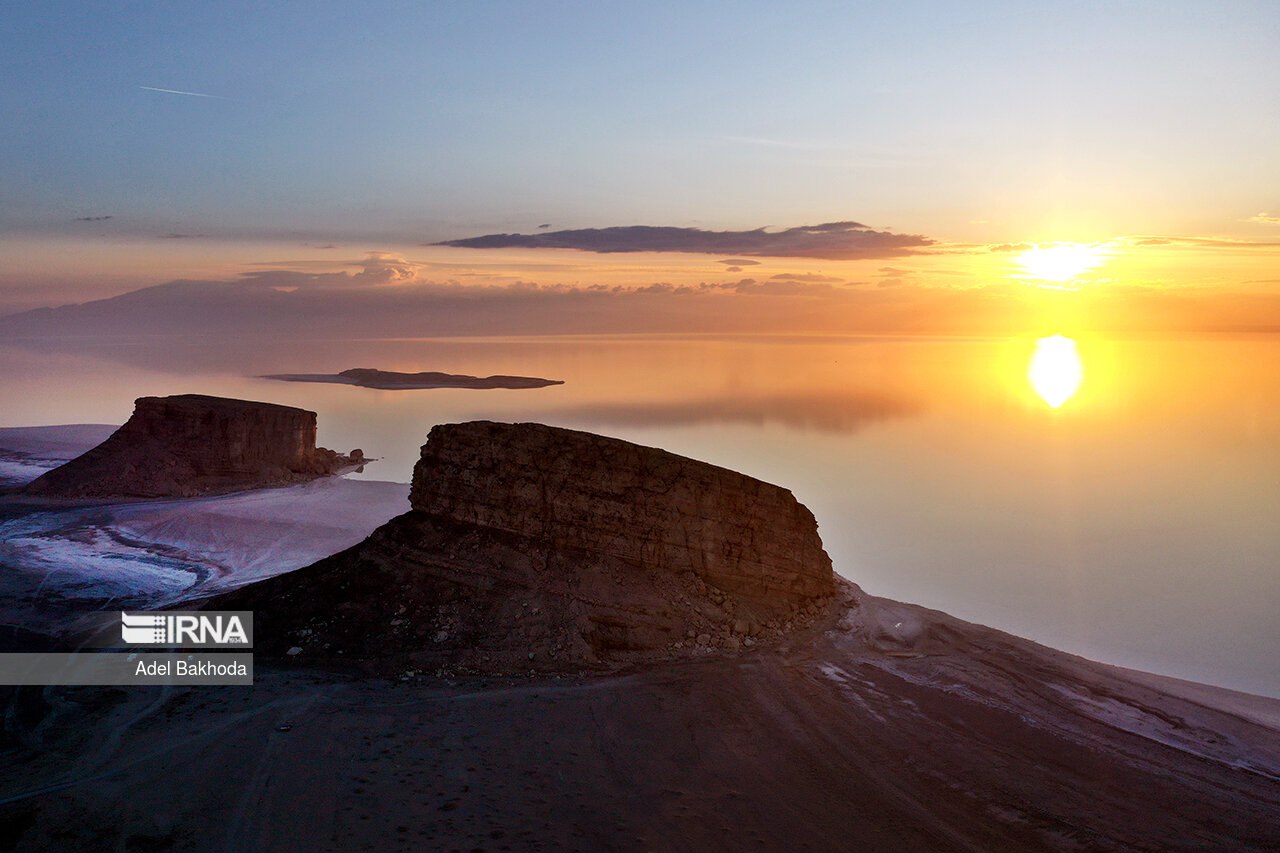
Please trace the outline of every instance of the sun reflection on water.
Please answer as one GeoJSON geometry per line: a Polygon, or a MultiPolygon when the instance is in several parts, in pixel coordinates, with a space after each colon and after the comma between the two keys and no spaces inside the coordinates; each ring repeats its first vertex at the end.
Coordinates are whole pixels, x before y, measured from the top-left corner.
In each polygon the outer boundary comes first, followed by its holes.
{"type": "Polygon", "coordinates": [[[1058,409],[1076,394],[1083,382],[1083,366],[1075,340],[1061,335],[1055,335],[1037,340],[1036,347],[1028,368],[1028,378],[1033,389],[1051,408],[1058,409]]]}

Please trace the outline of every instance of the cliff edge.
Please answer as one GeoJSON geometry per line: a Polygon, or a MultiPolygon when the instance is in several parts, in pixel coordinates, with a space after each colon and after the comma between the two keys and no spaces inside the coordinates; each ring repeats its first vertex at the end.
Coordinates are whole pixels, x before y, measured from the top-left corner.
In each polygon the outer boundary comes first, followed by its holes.
{"type": "Polygon", "coordinates": [[[318,659],[365,660],[384,667],[461,668],[481,671],[554,670],[743,647],[778,635],[815,617],[836,592],[832,570],[813,516],[788,490],[718,467],[621,440],[536,424],[472,423],[440,425],[432,429],[414,471],[409,511],[386,523],[361,544],[307,567],[213,599],[209,608],[255,610],[259,651],[318,659]]]}
{"type": "Polygon", "coordinates": [[[131,418],[100,445],[35,479],[23,489],[29,495],[60,498],[159,497],[185,497],[296,483],[331,474],[362,461],[355,450],[350,457],[316,446],[316,412],[281,405],[199,395],[138,398],[131,418]]]}

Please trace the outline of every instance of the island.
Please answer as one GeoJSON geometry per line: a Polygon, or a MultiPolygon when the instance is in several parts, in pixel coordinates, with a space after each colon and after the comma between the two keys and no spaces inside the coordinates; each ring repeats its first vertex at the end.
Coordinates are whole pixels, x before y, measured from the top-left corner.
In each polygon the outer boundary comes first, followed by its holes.
{"type": "Polygon", "coordinates": [[[411,373],[388,371],[371,368],[352,368],[336,374],[270,374],[259,377],[282,381],[342,384],[380,390],[402,390],[452,388],[483,389],[528,389],[564,384],[563,380],[507,375],[493,375],[485,377],[429,371],[411,373]]]}

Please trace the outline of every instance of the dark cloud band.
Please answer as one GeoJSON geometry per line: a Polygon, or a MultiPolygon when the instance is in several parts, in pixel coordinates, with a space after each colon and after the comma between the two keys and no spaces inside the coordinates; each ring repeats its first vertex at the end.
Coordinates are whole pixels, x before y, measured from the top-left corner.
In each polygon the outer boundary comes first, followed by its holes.
{"type": "Polygon", "coordinates": [[[798,257],[840,260],[896,257],[910,254],[935,242],[925,236],[876,231],[858,222],[844,221],[796,227],[774,232],[762,228],[746,231],[711,231],[702,229],[658,226],[628,226],[567,230],[535,234],[494,234],[441,242],[433,245],[478,249],[518,248],[550,248],[573,249],[599,253],[664,252],[783,257],[798,257]]]}

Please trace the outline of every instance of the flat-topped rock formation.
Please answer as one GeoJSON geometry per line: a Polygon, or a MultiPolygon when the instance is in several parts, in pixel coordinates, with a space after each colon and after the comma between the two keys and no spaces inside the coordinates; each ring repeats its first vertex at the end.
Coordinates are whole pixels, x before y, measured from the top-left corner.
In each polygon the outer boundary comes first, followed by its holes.
{"type": "Polygon", "coordinates": [[[100,445],[37,478],[24,489],[30,495],[65,498],[196,496],[295,483],[332,474],[363,460],[316,446],[317,413],[293,407],[200,395],[138,398],[131,418],[100,445]]]}
{"type": "Polygon", "coordinates": [[[353,385],[378,390],[402,390],[456,388],[479,389],[529,389],[564,384],[563,380],[555,380],[533,377],[506,375],[493,375],[485,377],[431,371],[407,373],[368,368],[352,368],[336,374],[271,374],[261,378],[298,382],[314,382],[353,385]]]}
{"type": "Polygon", "coordinates": [[[832,591],[831,563],[821,544],[814,515],[787,490],[728,470],[652,448],[593,434],[533,424],[475,423],[438,426],[432,430],[415,471],[410,499],[415,510],[454,521],[499,530],[541,541],[558,550],[579,550],[606,555],[674,573],[692,572],[710,585],[754,603],[763,613],[832,591]]]}
{"type": "Polygon", "coordinates": [[[833,573],[813,516],[789,491],[725,469],[612,438],[536,424],[470,423],[435,426],[414,471],[410,511],[386,523],[361,544],[318,563],[212,600],[210,608],[254,610],[260,651],[320,658],[362,659],[428,668],[459,667],[488,671],[570,668],[752,645],[816,616],[835,591],[833,573]]]}

